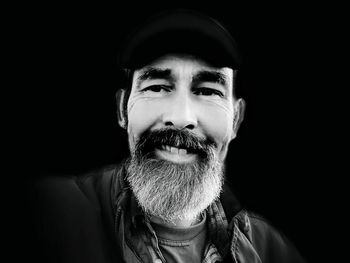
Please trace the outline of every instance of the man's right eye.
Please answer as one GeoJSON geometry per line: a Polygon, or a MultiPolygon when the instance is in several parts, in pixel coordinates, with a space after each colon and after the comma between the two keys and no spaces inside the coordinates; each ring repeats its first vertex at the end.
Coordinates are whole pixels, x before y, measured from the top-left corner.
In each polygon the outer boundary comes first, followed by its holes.
{"type": "Polygon", "coordinates": [[[169,92],[171,88],[169,86],[163,85],[152,85],[147,87],[141,90],[144,92],[149,91],[155,92],[159,92],[164,91],[169,92]]]}

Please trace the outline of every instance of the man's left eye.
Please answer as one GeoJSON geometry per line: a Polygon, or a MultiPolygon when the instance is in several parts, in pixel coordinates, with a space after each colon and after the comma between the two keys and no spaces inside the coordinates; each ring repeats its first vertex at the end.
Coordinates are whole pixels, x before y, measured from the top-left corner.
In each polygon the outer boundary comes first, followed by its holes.
{"type": "Polygon", "coordinates": [[[216,96],[222,97],[224,96],[222,92],[216,89],[208,88],[197,88],[195,89],[194,89],[193,93],[196,95],[209,96],[218,95],[216,96]]]}
{"type": "Polygon", "coordinates": [[[158,93],[162,91],[168,92],[170,91],[170,87],[165,85],[152,85],[147,87],[143,89],[142,88],[142,92],[146,92],[149,91],[153,92],[158,93]]]}

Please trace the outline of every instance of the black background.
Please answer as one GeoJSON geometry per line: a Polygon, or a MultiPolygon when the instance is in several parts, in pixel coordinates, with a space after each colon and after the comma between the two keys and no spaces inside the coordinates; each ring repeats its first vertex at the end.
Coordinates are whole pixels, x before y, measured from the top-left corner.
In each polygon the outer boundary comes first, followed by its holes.
{"type": "MultiPolygon", "coordinates": [[[[122,39],[134,25],[152,13],[173,7],[186,7],[206,12],[221,21],[234,35],[243,54],[244,62],[241,73],[243,90],[242,95],[247,101],[246,116],[236,140],[232,142],[227,159],[227,178],[241,202],[250,209],[263,215],[290,238],[309,261],[325,259],[328,245],[324,240],[328,217],[330,213],[328,178],[337,173],[337,167],[332,150],[335,135],[331,132],[336,125],[333,114],[330,93],[334,94],[334,81],[330,72],[330,64],[335,47],[331,46],[333,29],[326,31],[332,16],[331,11],[301,4],[263,5],[244,4],[233,2],[230,7],[223,3],[218,2],[199,6],[194,4],[167,6],[132,3],[125,3],[121,6],[85,5],[52,5],[22,6],[21,11],[9,24],[16,24],[14,47],[16,56],[13,61],[19,70],[14,80],[18,114],[15,119],[17,130],[15,134],[17,179],[28,189],[32,180],[51,173],[68,174],[79,174],[109,164],[116,163],[128,155],[127,135],[117,124],[114,94],[120,84],[121,76],[116,64],[116,55],[122,39]]],[[[22,241],[20,232],[12,242],[16,245],[22,241]]],[[[20,221],[25,222],[22,212],[30,213],[22,205],[20,221]]]]}

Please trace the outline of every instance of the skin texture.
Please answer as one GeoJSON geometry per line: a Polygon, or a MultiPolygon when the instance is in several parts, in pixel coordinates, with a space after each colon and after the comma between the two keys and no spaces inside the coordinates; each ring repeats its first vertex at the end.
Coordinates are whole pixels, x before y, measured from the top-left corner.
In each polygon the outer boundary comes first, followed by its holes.
{"type": "Polygon", "coordinates": [[[230,141],[236,137],[237,130],[243,103],[242,99],[237,100],[232,96],[233,82],[235,72],[229,68],[218,68],[212,67],[202,60],[190,56],[182,55],[167,55],[156,60],[152,63],[134,72],[131,91],[127,106],[128,122],[127,130],[129,137],[129,142],[130,150],[132,151],[140,135],[148,129],[153,130],[171,126],[182,129],[183,128],[189,129],[194,133],[203,138],[207,137],[214,141],[217,145],[217,151],[222,161],[225,158],[230,141]],[[226,85],[212,82],[205,82],[193,83],[192,79],[199,71],[216,71],[222,73],[226,78],[226,85]],[[138,78],[148,67],[163,69],[170,69],[173,78],[171,80],[163,79],[147,79],[139,82],[138,78]],[[222,95],[215,94],[218,90],[222,95]]]}
{"type": "MultiPolygon", "coordinates": [[[[200,138],[208,139],[215,143],[215,152],[219,159],[223,162],[226,156],[229,144],[236,136],[239,125],[243,117],[244,101],[233,97],[233,85],[236,72],[229,68],[217,68],[212,66],[200,59],[189,55],[179,54],[169,54],[155,60],[146,66],[135,71],[133,75],[132,85],[129,99],[127,103],[127,116],[119,113],[119,123],[127,129],[128,134],[130,151],[133,153],[140,136],[147,131],[153,131],[165,128],[187,129],[200,138]],[[221,78],[211,77],[215,75],[221,78]]],[[[186,154],[182,149],[178,152],[164,148],[156,151],[156,158],[162,159],[176,163],[196,162],[197,158],[192,154],[186,154]]],[[[176,225],[181,226],[191,225],[191,222],[180,222],[176,225]]],[[[122,95],[119,100],[120,104],[124,101],[122,95]]],[[[118,106],[122,109],[123,105],[118,106]]]]}

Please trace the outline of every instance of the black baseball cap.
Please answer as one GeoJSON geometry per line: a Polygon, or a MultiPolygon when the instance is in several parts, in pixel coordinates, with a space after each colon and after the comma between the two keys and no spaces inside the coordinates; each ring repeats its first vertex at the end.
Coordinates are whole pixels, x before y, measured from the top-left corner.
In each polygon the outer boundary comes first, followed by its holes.
{"type": "Polygon", "coordinates": [[[137,69],[143,67],[156,58],[169,53],[185,53],[200,57],[215,66],[222,67],[229,67],[238,70],[241,60],[236,42],[226,28],[217,21],[208,15],[191,10],[181,10],[166,11],[154,16],[147,20],[134,30],[125,40],[119,53],[118,62],[121,67],[127,69],[137,69]]]}

